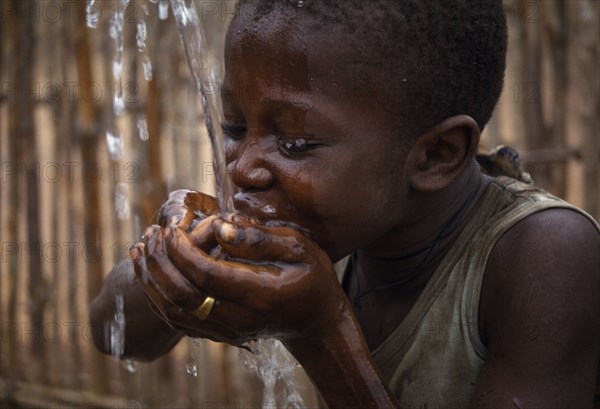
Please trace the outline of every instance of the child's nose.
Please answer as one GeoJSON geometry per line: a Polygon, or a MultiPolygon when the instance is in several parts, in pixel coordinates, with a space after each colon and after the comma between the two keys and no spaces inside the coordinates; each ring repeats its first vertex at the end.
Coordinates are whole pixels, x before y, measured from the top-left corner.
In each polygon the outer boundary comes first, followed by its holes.
{"type": "Polygon", "coordinates": [[[250,146],[246,146],[245,149],[241,150],[240,155],[228,164],[228,171],[235,185],[245,190],[267,190],[273,183],[273,174],[261,154],[260,147],[256,144],[250,144],[250,146]]]}

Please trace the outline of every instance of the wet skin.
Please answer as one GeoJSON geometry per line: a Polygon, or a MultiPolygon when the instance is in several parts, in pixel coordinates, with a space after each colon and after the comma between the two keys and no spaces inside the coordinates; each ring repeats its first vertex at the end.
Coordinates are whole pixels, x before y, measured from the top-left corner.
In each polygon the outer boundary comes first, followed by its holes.
{"type": "MultiPolygon", "coordinates": [[[[391,117],[366,95],[357,98],[341,85],[347,78],[337,53],[352,52],[341,46],[334,52],[335,36],[325,40],[306,29],[312,23],[281,12],[256,20],[244,12],[230,27],[226,50],[226,73],[223,92],[228,169],[238,189],[235,206],[247,216],[218,217],[214,202],[206,196],[187,192],[175,194],[161,211],[160,225],[147,229],[144,241],[131,250],[139,285],[134,290],[148,298],[155,312],[153,331],[172,341],[187,333],[237,345],[260,336],[278,336],[303,365],[331,407],[389,407],[397,404],[380,378],[368,352],[384,340],[407,313],[470,215],[489,180],[481,175],[474,161],[480,130],[469,116],[450,117],[410,142],[399,142],[401,130],[393,129],[391,117]],[[406,286],[365,299],[360,311],[354,311],[336,277],[331,263],[355,250],[359,258],[352,275],[366,288],[402,278],[423,260],[423,252],[447,222],[469,200],[468,206],[453,234],[440,243],[439,250],[425,270],[406,286]],[[191,314],[209,294],[218,301],[205,322],[191,314]],[[301,226],[308,235],[292,227],[269,225],[274,218],[301,226]],[[155,318],[159,315],[171,328],[155,318]]],[[[506,280],[514,275],[515,282],[532,273],[528,266],[504,265],[509,258],[496,256],[513,250],[519,237],[540,234],[535,225],[523,224],[509,243],[501,241],[490,257],[482,294],[480,334],[490,347],[490,357],[498,350],[523,372],[530,371],[532,351],[519,348],[518,331],[513,331],[523,318],[520,312],[505,316],[506,304],[494,296],[495,287],[510,293],[506,280]],[[510,332],[511,340],[494,334],[510,332]]],[[[502,360],[486,367],[477,405],[499,407],[512,401],[513,386],[523,384],[522,378],[506,378],[502,360]]],[[[577,230],[588,232],[591,245],[598,239],[574,215],[551,211],[543,213],[555,224],[577,226],[577,230]]],[[[575,267],[587,281],[590,268],[599,262],[584,242],[579,250],[588,264],[575,267]]],[[[529,302],[537,313],[554,311],[553,296],[529,302]]],[[[586,327],[569,330],[574,322],[562,323],[567,333],[598,339],[598,333],[586,327]]],[[[588,286],[577,290],[592,311],[598,304],[588,286]]],[[[550,251],[528,241],[524,245],[533,255],[550,251]]],[[[573,240],[564,228],[554,236],[565,240],[556,247],[573,240]]],[[[552,266],[538,259],[545,275],[552,276],[552,266]]],[[[543,352],[534,359],[553,361],[557,357],[543,352]]],[[[564,393],[568,396],[584,393],[576,388],[564,393]]],[[[594,315],[587,310],[571,312],[590,317],[594,315]]],[[[125,346],[142,342],[142,334],[125,346]]],[[[349,295],[356,291],[354,280],[350,282],[349,295]]],[[[536,395],[528,401],[543,406],[536,395]]],[[[597,358],[598,351],[589,351],[588,358],[597,358]]],[[[156,348],[160,354],[169,348],[156,348]]]]}

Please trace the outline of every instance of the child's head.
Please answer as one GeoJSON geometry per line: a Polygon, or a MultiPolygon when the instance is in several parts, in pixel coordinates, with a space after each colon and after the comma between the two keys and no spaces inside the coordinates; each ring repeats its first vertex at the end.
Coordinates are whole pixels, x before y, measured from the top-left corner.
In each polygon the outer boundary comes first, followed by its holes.
{"type": "Polygon", "coordinates": [[[301,2],[294,0],[240,0],[238,4],[237,19],[249,29],[261,30],[285,16],[292,35],[303,41],[308,53],[316,49],[333,57],[328,72],[319,73],[336,79],[336,86],[348,88],[355,97],[364,96],[376,103],[378,108],[392,113],[398,122],[398,128],[417,134],[426,130],[445,118],[458,114],[466,114],[475,119],[481,130],[488,121],[501,92],[504,76],[507,36],[505,17],[501,0],[326,0],[309,0],[301,2]]]}
{"type": "Polygon", "coordinates": [[[424,175],[425,184],[413,178],[430,163],[411,146],[427,130],[450,117],[461,114],[470,115],[475,121],[457,120],[442,130],[464,127],[477,134],[489,118],[502,88],[506,41],[505,21],[501,1],[462,0],[416,1],[303,1],[302,7],[295,1],[242,0],[229,29],[225,51],[226,73],[223,86],[224,126],[227,134],[226,149],[232,179],[242,192],[237,197],[236,208],[260,218],[276,218],[294,222],[310,230],[320,244],[334,260],[372,242],[392,227],[409,220],[418,204],[412,198],[411,191],[440,189],[461,173],[470,154],[474,156],[472,144],[453,141],[470,137],[449,138],[434,160],[447,161],[424,175]]]}

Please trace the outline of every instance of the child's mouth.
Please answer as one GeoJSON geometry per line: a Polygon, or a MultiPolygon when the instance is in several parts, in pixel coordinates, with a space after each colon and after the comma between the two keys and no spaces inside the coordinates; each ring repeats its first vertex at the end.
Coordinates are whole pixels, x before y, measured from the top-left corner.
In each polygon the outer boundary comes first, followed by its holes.
{"type": "Polygon", "coordinates": [[[293,228],[303,233],[308,237],[313,238],[313,236],[309,230],[299,225],[293,217],[294,213],[294,206],[288,205],[283,208],[290,212],[283,211],[279,208],[265,201],[250,193],[238,192],[234,196],[235,209],[245,216],[252,218],[267,226],[276,227],[288,227],[293,228]]]}
{"type": "Polygon", "coordinates": [[[278,219],[279,215],[277,210],[273,205],[263,202],[254,195],[242,192],[234,193],[234,202],[236,210],[250,217],[254,217],[260,221],[265,222],[278,219]]]}

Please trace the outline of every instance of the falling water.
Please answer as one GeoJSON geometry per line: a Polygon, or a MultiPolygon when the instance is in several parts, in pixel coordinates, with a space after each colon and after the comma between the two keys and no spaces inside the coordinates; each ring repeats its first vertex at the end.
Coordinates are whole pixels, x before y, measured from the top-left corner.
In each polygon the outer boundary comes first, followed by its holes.
{"type": "Polygon", "coordinates": [[[252,372],[257,373],[262,380],[264,385],[263,394],[263,409],[277,407],[281,407],[294,409],[304,408],[304,403],[294,384],[294,373],[299,364],[285,348],[280,341],[273,339],[262,339],[247,344],[251,351],[240,349],[240,357],[245,367],[252,372]],[[277,399],[276,392],[276,387],[279,380],[283,387],[281,399],[277,399]]]}
{"type": "Polygon", "coordinates": [[[137,24],[137,28],[136,41],[139,53],[145,51],[146,47],[146,40],[147,32],[145,20],[140,20],[137,24]]]}
{"type": "Polygon", "coordinates": [[[228,214],[234,211],[233,200],[233,186],[228,176],[227,172],[223,142],[223,133],[221,127],[222,115],[217,86],[219,78],[217,64],[209,62],[205,36],[193,1],[188,4],[183,0],[171,0],[172,9],[184,47],[189,67],[192,74],[201,99],[205,124],[211,143],[213,151],[217,190],[217,197],[222,214],[228,214]]]}
{"type": "Polygon", "coordinates": [[[159,19],[164,20],[168,19],[169,9],[169,5],[168,0],[160,0],[159,5],[159,19]]]}
{"type": "Polygon", "coordinates": [[[112,160],[114,161],[118,161],[122,158],[123,154],[123,140],[120,135],[116,129],[108,129],[106,133],[106,137],[108,150],[112,160]]]}
{"type": "Polygon", "coordinates": [[[198,375],[198,370],[196,361],[193,352],[190,352],[190,355],[185,365],[185,367],[187,374],[193,377],[197,377],[198,375]]]}
{"type": "Polygon", "coordinates": [[[115,312],[113,320],[110,324],[110,346],[111,354],[114,358],[119,359],[123,356],[125,344],[125,329],[126,325],[124,311],[124,296],[118,293],[115,297],[115,312]]]}
{"type": "Polygon", "coordinates": [[[153,73],[152,66],[151,62],[148,56],[144,56],[142,59],[142,63],[145,81],[151,81],[153,77],[153,73]]]}
{"type": "Polygon", "coordinates": [[[145,141],[149,140],[149,133],[148,131],[146,119],[143,117],[141,117],[137,119],[137,125],[138,133],[140,140],[145,141]]]}
{"type": "Polygon", "coordinates": [[[137,362],[132,359],[126,359],[122,361],[122,365],[128,372],[132,373],[136,372],[137,368],[137,362]]]}
{"type": "Polygon", "coordinates": [[[100,11],[98,7],[98,6],[95,5],[95,0],[88,0],[86,6],[86,23],[88,27],[92,28],[96,28],[99,20],[100,15],[100,11]]]}

